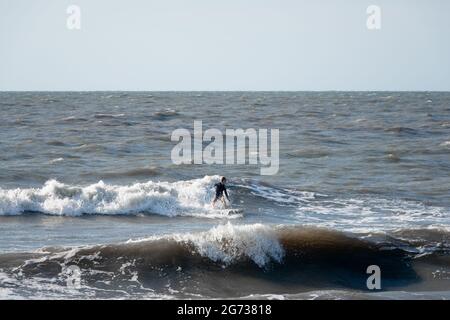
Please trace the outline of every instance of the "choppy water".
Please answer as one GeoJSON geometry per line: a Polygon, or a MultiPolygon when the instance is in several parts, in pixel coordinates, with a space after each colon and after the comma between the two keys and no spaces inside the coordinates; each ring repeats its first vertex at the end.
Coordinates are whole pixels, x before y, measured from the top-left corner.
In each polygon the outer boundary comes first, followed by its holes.
{"type": "Polygon", "coordinates": [[[305,298],[450,298],[450,93],[332,92],[321,93],[181,92],[10,93],[2,92],[0,101],[0,298],[194,298],[207,297],[305,298]],[[210,128],[276,128],[280,129],[280,170],[276,176],[260,176],[260,166],[251,165],[174,165],[169,158],[175,143],[170,141],[172,130],[179,128],[193,129],[193,120],[203,120],[203,130],[210,128]],[[221,174],[227,176],[234,208],[243,210],[238,214],[210,208],[213,186],[221,174]],[[375,293],[366,289],[366,267],[373,264],[381,266],[383,291],[375,293]],[[67,286],[68,270],[72,266],[80,267],[81,285],[76,287],[67,286]]]}

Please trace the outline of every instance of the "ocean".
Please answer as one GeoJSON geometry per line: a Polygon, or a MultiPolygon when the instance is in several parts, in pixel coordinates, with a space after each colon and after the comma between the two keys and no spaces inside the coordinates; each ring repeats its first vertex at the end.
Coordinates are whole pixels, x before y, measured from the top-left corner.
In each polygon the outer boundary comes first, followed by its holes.
{"type": "Polygon", "coordinates": [[[0,299],[207,299],[216,298],[265,299],[450,299],[450,93],[428,92],[0,92],[0,299]],[[279,129],[279,169],[276,175],[260,175],[260,165],[231,164],[225,165],[187,164],[175,165],[170,154],[176,143],[170,139],[172,132],[180,127],[192,131],[195,120],[201,120],[204,129],[251,128],[279,129]],[[215,185],[222,175],[227,177],[233,211],[214,209],[211,205],[215,185]],[[369,290],[367,268],[374,265],[380,268],[381,289],[369,290]]]}

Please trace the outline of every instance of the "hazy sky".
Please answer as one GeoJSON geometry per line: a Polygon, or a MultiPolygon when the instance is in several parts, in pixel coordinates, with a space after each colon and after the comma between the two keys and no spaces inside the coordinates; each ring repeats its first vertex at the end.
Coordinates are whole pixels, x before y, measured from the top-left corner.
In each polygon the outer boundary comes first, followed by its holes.
{"type": "Polygon", "coordinates": [[[309,0],[84,0],[0,0],[0,90],[439,90],[450,91],[450,0],[309,0]],[[366,8],[373,3],[381,7],[381,30],[368,30],[366,8]],[[66,25],[68,5],[79,5],[81,12],[81,30],[69,30],[66,25]]]}

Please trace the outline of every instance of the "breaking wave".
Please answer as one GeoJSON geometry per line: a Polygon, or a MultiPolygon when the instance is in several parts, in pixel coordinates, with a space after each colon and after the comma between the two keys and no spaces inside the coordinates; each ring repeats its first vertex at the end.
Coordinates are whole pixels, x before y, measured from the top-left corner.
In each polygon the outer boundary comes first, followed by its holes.
{"type": "Polygon", "coordinates": [[[77,186],[65,184],[54,180],[49,180],[40,188],[0,189],[0,215],[17,215],[29,212],[36,212],[51,215],[58,215],[77,216],[85,214],[116,215],[136,214],[147,213],[168,216],[194,216],[218,218],[237,215],[230,214],[228,210],[217,210],[212,208],[211,203],[214,183],[218,182],[219,176],[207,176],[201,179],[173,182],[156,182],[152,181],[123,186],[108,184],[102,181],[88,186],[77,186]]]}
{"type": "Polygon", "coordinates": [[[72,297],[122,297],[125,293],[135,297],[148,298],[166,296],[177,297],[234,297],[268,293],[297,294],[315,288],[319,290],[328,288],[366,290],[367,266],[375,264],[383,270],[384,288],[392,289],[398,286],[415,283],[420,280],[414,261],[433,263],[440,271],[439,277],[449,276],[450,233],[444,231],[406,230],[378,239],[367,239],[327,229],[283,226],[270,226],[258,224],[234,225],[229,222],[203,232],[165,235],[133,240],[123,243],[64,248],[60,247],[47,247],[31,253],[13,253],[0,255],[0,284],[9,297],[33,295],[31,291],[38,290],[40,295],[52,297],[65,296],[70,293],[72,297]],[[67,286],[68,271],[75,269],[81,277],[81,286],[72,294],[67,286]],[[425,254],[411,248],[421,246],[424,241],[429,245],[434,241],[436,247],[425,254]]]}
{"type": "Polygon", "coordinates": [[[247,225],[233,225],[230,223],[217,226],[206,232],[198,233],[177,234],[168,236],[161,238],[152,238],[127,242],[130,243],[148,242],[164,239],[162,240],[174,241],[178,244],[186,244],[193,248],[199,254],[215,262],[219,262],[225,265],[230,265],[238,259],[245,258],[249,259],[260,267],[264,267],[271,261],[281,262],[284,255],[284,252],[274,229],[261,224],[247,225]]]}

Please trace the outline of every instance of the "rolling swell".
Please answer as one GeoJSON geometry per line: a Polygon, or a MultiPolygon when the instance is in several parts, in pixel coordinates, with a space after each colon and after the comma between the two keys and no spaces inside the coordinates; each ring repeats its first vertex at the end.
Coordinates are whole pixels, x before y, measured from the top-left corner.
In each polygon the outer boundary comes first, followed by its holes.
{"type": "MultiPolygon", "coordinates": [[[[402,239],[404,245],[396,246],[396,240],[376,242],[364,240],[353,235],[324,229],[295,227],[271,227],[259,224],[247,225],[235,225],[228,223],[200,233],[175,234],[130,241],[124,243],[67,248],[45,248],[30,254],[9,254],[0,256],[0,269],[7,273],[11,284],[18,279],[58,279],[57,284],[65,287],[66,269],[74,265],[81,269],[83,289],[92,291],[101,290],[105,295],[105,290],[113,295],[120,295],[120,290],[126,287],[128,292],[139,295],[150,291],[159,295],[172,295],[176,297],[236,297],[251,294],[307,292],[312,289],[348,289],[365,290],[367,277],[366,270],[369,265],[378,265],[383,273],[383,288],[390,289],[419,282],[420,278],[413,266],[416,257],[422,262],[427,260],[426,255],[415,253],[405,249],[406,238],[402,239]]],[[[428,236],[435,237],[438,232],[448,240],[449,234],[443,231],[431,231],[428,236]]],[[[430,259],[444,252],[437,247],[435,252],[429,253],[430,259]]],[[[423,237],[428,232],[419,230],[423,237]]]]}

